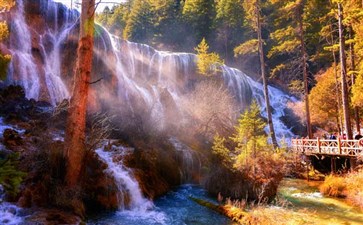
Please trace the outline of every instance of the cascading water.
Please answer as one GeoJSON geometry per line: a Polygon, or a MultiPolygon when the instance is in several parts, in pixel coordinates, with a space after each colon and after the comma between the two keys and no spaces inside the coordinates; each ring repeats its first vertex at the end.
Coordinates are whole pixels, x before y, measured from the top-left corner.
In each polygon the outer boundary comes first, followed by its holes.
{"type": "Polygon", "coordinates": [[[182,177],[181,183],[198,183],[199,181],[200,172],[201,168],[201,163],[199,155],[188,146],[179,141],[177,138],[173,137],[169,139],[170,143],[172,144],[179,155],[181,159],[181,165],[182,167],[180,172],[181,174],[181,179],[182,177]]]}
{"type": "Polygon", "coordinates": [[[69,10],[51,1],[41,1],[42,6],[40,10],[44,10],[44,16],[47,20],[54,21],[47,26],[39,30],[30,27],[26,20],[23,0],[17,0],[16,5],[17,11],[12,18],[10,25],[11,33],[9,50],[11,51],[12,59],[9,68],[8,81],[19,84],[24,87],[27,98],[42,99],[48,99],[54,105],[65,98],[69,98],[69,92],[61,77],[61,59],[60,50],[61,44],[65,39],[69,33],[74,27],[77,22],[77,12],[69,10]],[[58,27],[60,15],[57,12],[62,10],[62,26],[58,27]],[[33,44],[36,39],[37,42],[39,53],[35,52],[33,44]],[[41,54],[42,65],[38,61],[40,60],[37,54],[41,54]]]}
{"type": "Polygon", "coordinates": [[[128,209],[132,211],[137,211],[144,212],[149,209],[153,208],[153,203],[149,200],[144,197],[141,191],[138,183],[133,176],[132,171],[124,166],[122,161],[116,162],[113,159],[113,154],[116,153],[120,155],[124,154],[126,148],[120,147],[112,146],[112,151],[105,151],[101,148],[96,150],[96,152],[101,159],[108,165],[107,173],[113,177],[116,183],[120,193],[118,198],[120,210],[128,209]],[[125,195],[130,199],[128,205],[125,200],[125,195]]]}
{"type": "MultiPolygon", "coordinates": [[[[114,78],[110,85],[104,84],[108,81],[102,81],[104,86],[98,90],[98,101],[106,100],[114,104],[127,105],[133,112],[143,110],[154,122],[153,126],[160,130],[164,128],[169,115],[181,110],[180,99],[191,90],[196,79],[196,58],[194,54],[158,51],[147,45],[120,40],[100,27],[101,36],[95,45],[99,49],[95,49],[96,62],[101,62],[110,72],[114,78]]],[[[44,30],[37,32],[25,21],[23,0],[17,0],[17,11],[12,21],[11,42],[9,48],[14,58],[10,66],[8,83],[18,83],[24,86],[27,98],[43,99],[45,95],[53,105],[65,98],[69,97],[70,84],[64,80],[61,68],[65,62],[61,46],[64,46],[68,36],[78,27],[76,11],[67,10],[58,4],[51,1],[42,1],[42,15],[46,21],[44,30]],[[40,60],[36,57],[33,49],[36,41],[41,55],[40,60]]],[[[239,109],[242,110],[250,103],[252,98],[257,98],[263,113],[265,106],[262,85],[254,81],[242,72],[224,65],[221,68],[223,80],[230,91],[239,104],[239,109]]],[[[279,139],[292,137],[292,133],[279,118],[283,115],[288,101],[294,101],[294,99],[275,88],[269,87],[271,105],[273,109],[273,116],[276,136],[279,139]]],[[[95,71],[95,73],[104,73],[95,71]]]]}

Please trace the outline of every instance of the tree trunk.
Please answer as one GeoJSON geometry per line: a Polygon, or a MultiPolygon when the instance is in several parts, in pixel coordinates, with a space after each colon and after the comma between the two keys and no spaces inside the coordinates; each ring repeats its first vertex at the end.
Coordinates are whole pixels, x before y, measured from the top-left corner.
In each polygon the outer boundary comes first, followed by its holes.
{"type": "Polygon", "coordinates": [[[343,111],[344,117],[345,132],[346,131],[348,140],[353,138],[353,136],[351,126],[349,110],[348,91],[346,79],[347,74],[346,73],[346,66],[345,45],[345,40],[343,32],[344,31],[343,22],[343,11],[341,3],[338,3],[338,14],[339,36],[340,52],[341,72],[342,94],[343,111]]]}
{"type": "MultiPolygon", "coordinates": [[[[351,41],[349,45],[350,55],[350,68],[352,72],[352,86],[355,84],[356,74],[355,60],[354,45],[351,41]]],[[[355,106],[354,109],[354,114],[357,133],[360,134],[360,124],[359,111],[359,107],[355,106]]],[[[353,40],[353,30],[351,26],[349,26],[349,39],[353,40]]]]}
{"type": "Polygon", "coordinates": [[[94,18],[95,0],[83,0],[82,3],[80,27],[80,35],[77,53],[77,60],[74,81],[73,93],[70,102],[70,106],[68,112],[68,116],[65,137],[65,157],[67,161],[67,170],[65,180],[68,186],[73,186],[77,184],[79,179],[83,163],[85,147],[85,141],[86,137],[85,133],[86,125],[86,119],[87,101],[90,77],[91,73],[93,53],[93,46],[94,18]]]}
{"type": "Polygon", "coordinates": [[[260,60],[261,74],[263,82],[264,91],[265,103],[266,107],[268,124],[270,132],[272,143],[275,149],[279,146],[278,145],[275,133],[272,119],[272,115],[269,97],[269,94],[267,80],[265,68],[265,63],[263,46],[262,31],[260,19],[259,2],[258,0],[255,3],[255,13],[257,26],[258,44],[258,48],[260,60]]]}
{"type": "MultiPolygon", "coordinates": [[[[332,48],[333,64],[335,79],[335,91],[337,106],[336,104],[337,116],[337,125],[339,134],[341,133],[343,125],[342,126],[341,109],[341,99],[339,96],[340,92],[338,75],[337,66],[337,62],[336,55],[334,49],[335,48],[332,48]]],[[[333,46],[335,43],[333,35],[333,28],[331,23],[330,25],[330,29],[331,45],[333,46]]]]}
{"type": "Polygon", "coordinates": [[[303,73],[304,93],[305,110],[306,114],[306,120],[307,132],[309,139],[313,138],[311,123],[310,115],[309,100],[308,96],[309,92],[308,86],[309,82],[308,81],[307,60],[307,56],[306,49],[304,41],[303,19],[302,17],[303,13],[303,2],[299,7],[299,12],[297,13],[299,26],[299,36],[301,47],[302,62],[303,73]]]}

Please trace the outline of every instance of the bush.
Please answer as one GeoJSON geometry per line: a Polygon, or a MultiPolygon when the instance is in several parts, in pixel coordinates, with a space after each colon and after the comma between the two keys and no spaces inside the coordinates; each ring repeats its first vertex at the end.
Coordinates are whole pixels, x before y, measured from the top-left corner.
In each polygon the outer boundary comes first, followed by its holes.
{"type": "Polygon", "coordinates": [[[363,209],[363,185],[362,187],[363,179],[363,170],[360,170],[360,171],[349,173],[345,178],[345,180],[347,187],[346,186],[347,191],[346,196],[347,194],[347,199],[354,204],[362,209],[363,209]]]}
{"type": "Polygon", "coordinates": [[[25,173],[18,170],[17,168],[18,154],[11,154],[1,159],[0,157],[0,183],[4,188],[7,194],[13,197],[19,192],[19,187],[22,181],[26,174],[25,173]]]}
{"type": "Polygon", "coordinates": [[[327,196],[338,197],[345,197],[346,195],[346,191],[347,185],[344,177],[340,177],[332,175],[330,175],[326,177],[323,184],[319,187],[320,192],[325,195],[327,196]]]}

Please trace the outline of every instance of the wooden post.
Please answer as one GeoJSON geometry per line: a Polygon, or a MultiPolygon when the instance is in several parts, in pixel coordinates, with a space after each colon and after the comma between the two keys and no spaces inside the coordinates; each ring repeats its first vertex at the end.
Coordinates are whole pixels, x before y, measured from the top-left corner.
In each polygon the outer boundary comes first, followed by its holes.
{"type": "Polygon", "coordinates": [[[342,152],[341,145],[341,140],[339,136],[337,139],[337,146],[338,144],[337,148],[338,146],[338,151],[341,156],[342,152]]]}
{"type": "Polygon", "coordinates": [[[317,141],[317,146],[318,150],[317,148],[319,154],[320,152],[321,154],[320,144],[320,140],[318,136],[317,141]]]}

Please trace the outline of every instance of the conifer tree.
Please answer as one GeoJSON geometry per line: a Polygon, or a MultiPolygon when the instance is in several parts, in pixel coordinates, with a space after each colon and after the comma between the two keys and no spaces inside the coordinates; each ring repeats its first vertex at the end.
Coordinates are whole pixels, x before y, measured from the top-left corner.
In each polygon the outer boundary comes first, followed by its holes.
{"type": "Polygon", "coordinates": [[[243,167],[243,165],[247,165],[249,158],[255,159],[258,153],[257,151],[261,151],[267,149],[267,138],[264,132],[264,128],[266,124],[263,120],[260,114],[260,109],[258,104],[254,100],[249,108],[242,114],[238,121],[238,124],[235,128],[235,134],[230,138],[237,144],[235,151],[237,155],[235,160],[234,167],[237,168],[243,167]]]}
{"type": "Polygon", "coordinates": [[[133,0],[131,8],[129,15],[127,17],[127,21],[125,27],[123,31],[123,38],[129,40],[138,42],[142,42],[146,40],[151,39],[152,35],[152,19],[151,6],[148,0],[133,0]]]}
{"type": "Polygon", "coordinates": [[[226,61],[230,56],[233,57],[231,50],[233,49],[233,47],[240,43],[241,39],[244,35],[246,30],[243,24],[244,20],[244,14],[242,0],[217,0],[216,3],[215,30],[216,34],[216,38],[219,44],[216,46],[220,53],[226,61]],[[222,46],[219,49],[218,46],[222,46]]]}
{"type": "Polygon", "coordinates": [[[204,38],[203,38],[199,45],[194,49],[197,53],[197,70],[201,75],[210,76],[215,74],[218,70],[218,66],[220,66],[224,62],[220,59],[219,55],[213,52],[209,54],[209,46],[204,38]]]}
{"type": "Polygon", "coordinates": [[[195,34],[195,39],[198,41],[204,37],[208,37],[212,29],[213,20],[215,16],[215,11],[214,0],[185,0],[182,12],[184,18],[186,22],[192,30],[188,31],[195,34]]]}
{"type": "Polygon", "coordinates": [[[257,35],[257,40],[253,39],[241,45],[234,50],[238,54],[245,52],[241,50],[246,50],[250,47],[250,52],[254,52],[257,48],[258,52],[260,61],[260,70],[263,83],[264,91],[265,102],[267,114],[267,119],[269,127],[271,139],[274,147],[277,148],[278,146],[273,124],[272,117],[271,107],[269,98],[268,83],[268,78],[266,73],[265,58],[264,50],[263,45],[264,47],[264,42],[262,38],[262,33],[261,10],[261,4],[259,0],[255,0],[251,1],[245,1],[243,5],[246,13],[246,17],[249,23],[255,31],[257,35]],[[258,46],[252,46],[253,42],[258,46]]]}
{"type": "Polygon", "coordinates": [[[309,97],[308,99],[309,85],[307,64],[308,58],[305,41],[304,14],[306,0],[293,0],[287,1],[275,0],[271,0],[272,4],[277,4],[278,12],[281,17],[276,19],[280,24],[283,20],[285,25],[274,31],[271,35],[271,37],[276,43],[267,55],[271,58],[275,55],[295,55],[297,58],[290,58],[288,63],[277,65],[272,71],[273,75],[285,70],[290,70],[290,73],[302,74],[302,77],[296,77],[291,80],[296,82],[297,80],[302,81],[304,101],[305,105],[305,117],[308,137],[312,139],[312,130],[310,118],[309,97]],[[297,67],[298,71],[294,71],[297,67]],[[287,27],[285,23],[288,23],[287,27]]]}

